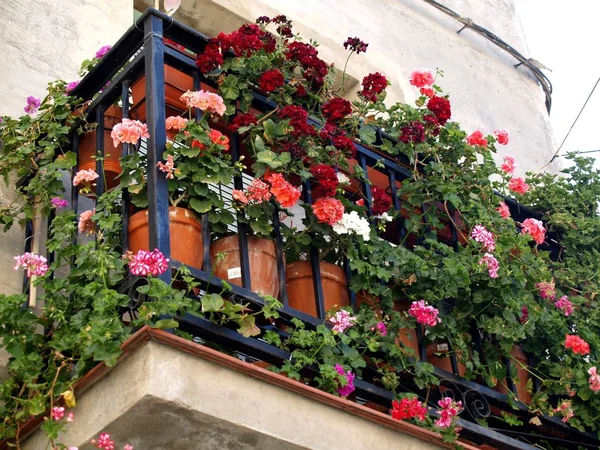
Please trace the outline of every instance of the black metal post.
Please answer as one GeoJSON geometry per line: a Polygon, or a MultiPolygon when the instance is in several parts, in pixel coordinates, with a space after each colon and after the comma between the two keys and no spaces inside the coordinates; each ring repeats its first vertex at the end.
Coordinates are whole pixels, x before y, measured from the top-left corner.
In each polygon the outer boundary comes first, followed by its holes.
{"type": "MultiPolygon", "coordinates": [[[[321,271],[320,265],[319,250],[311,244],[309,254],[312,274],[317,316],[320,319],[324,319],[326,314],[323,291],[321,271]]],[[[303,183],[304,201],[308,204],[312,204],[311,182],[305,181],[303,183]]]]}
{"type": "MultiPolygon", "coordinates": [[[[401,203],[397,193],[396,178],[396,172],[393,170],[389,170],[389,179],[390,183],[392,200],[393,200],[394,209],[400,213],[401,207],[401,203]]],[[[402,244],[406,235],[406,229],[404,225],[404,220],[400,214],[397,220],[399,229],[399,243],[402,244]]]]}
{"type": "Polygon", "coordinates": [[[99,176],[96,182],[96,198],[100,197],[105,192],[104,155],[105,157],[104,146],[104,115],[105,107],[100,104],[96,110],[96,120],[97,124],[96,135],[96,171],[99,176]]]}
{"type": "Polygon", "coordinates": [[[362,187],[366,198],[367,214],[370,218],[372,215],[372,196],[371,187],[368,181],[368,167],[366,162],[366,158],[364,154],[360,153],[359,156],[359,163],[364,173],[364,176],[367,180],[362,182],[362,187]]]}
{"type": "MultiPolygon", "coordinates": [[[[247,225],[241,221],[241,216],[239,213],[237,217],[239,246],[240,250],[240,265],[242,280],[242,285],[247,289],[251,290],[250,265],[249,261],[247,225]]],[[[234,163],[239,161],[240,154],[239,141],[239,137],[238,133],[233,133],[230,142],[230,146],[232,154],[232,158],[234,163]]],[[[239,175],[234,177],[234,188],[238,190],[244,190],[242,175],[239,175]]]]}
{"type": "MultiPolygon", "coordinates": [[[[129,217],[130,197],[127,189],[123,189],[122,194],[122,218],[121,243],[123,254],[128,250],[128,229],[129,217]]],[[[126,79],[122,84],[122,92],[121,96],[122,106],[122,118],[129,118],[129,89],[130,81],[126,79]]],[[[125,157],[129,154],[130,148],[130,144],[126,143],[122,144],[121,158],[125,157]]]]}
{"type": "Polygon", "coordinates": [[[276,207],[273,216],[273,232],[276,248],[276,253],[279,288],[279,298],[286,309],[288,306],[288,299],[286,285],[286,280],[285,257],[283,250],[283,241],[281,233],[281,227],[278,209],[276,207]]]}
{"type": "MultiPolygon", "coordinates": [[[[170,256],[169,215],[168,190],[166,177],[158,171],[157,164],[161,159],[166,146],[164,72],[164,62],[163,21],[158,17],[152,14],[146,17],[144,21],[144,40],[146,87],[146,109],[147,123],[150,136],[147,142],[148,180],[149,248],[156,248],[166,256],[170,256]]],[[[170,282],[171,272],[167,271],[159,277],[166,282],[170,282]]]]}

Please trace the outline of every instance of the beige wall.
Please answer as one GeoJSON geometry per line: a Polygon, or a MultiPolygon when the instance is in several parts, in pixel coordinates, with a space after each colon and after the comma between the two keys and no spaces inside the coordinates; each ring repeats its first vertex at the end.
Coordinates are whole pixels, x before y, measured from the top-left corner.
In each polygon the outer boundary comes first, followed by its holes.
{"type": "MultiPolygon", "coordinates": [[[[2,0],[0,4],[0,89],[0,115],[22,115],[26,97],[32,95],[43,98],[47,82],[59,78],[71,81],[78,79],[77,72],[82,61],[94,55],[97,49],[103,45],[114,43],[132,23],[133,11],[133,0],[2,0]]],[[[13,271],[13,256],[22,253],[24,235],[22,229],[16,225],[9,233],[0,233],[0,294],[20,293],[22,273],[13,271]]],[[[0,205],[8,203],[14,199],[11,190],[0,180],[0,205]]]]}

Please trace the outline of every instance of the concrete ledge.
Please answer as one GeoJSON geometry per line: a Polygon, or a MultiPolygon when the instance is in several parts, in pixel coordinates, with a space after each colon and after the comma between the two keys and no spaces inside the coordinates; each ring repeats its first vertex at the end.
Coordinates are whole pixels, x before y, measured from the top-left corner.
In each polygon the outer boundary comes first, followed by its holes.
{"type": "MultiPolygon", "coordinates": [[[[439,435],[410,424],[393,420],[390,416],[318,390],[205,347],[161,331],[144,328],[130,338],[123,346],[125,352],[117,366],[111,369],[100,364],[76,385],[78,400],[76,420],[60,440],[68,445],[75,445],[82,449],[92,448],[87,442],[101,431],[110,432],[120,446],[130,442],[137,449],[152,450],[176,448],[180,450],[195,449],[341,449],[345,450],[375,448],[422,450],[453,447],[442,442],[439,435]]],[[[45,448],[45,437],[40,430],[32,431],[22,447],[26,450],[45,448]]],[[[476,448],[462,444],[469,449],[476,448]]]]}

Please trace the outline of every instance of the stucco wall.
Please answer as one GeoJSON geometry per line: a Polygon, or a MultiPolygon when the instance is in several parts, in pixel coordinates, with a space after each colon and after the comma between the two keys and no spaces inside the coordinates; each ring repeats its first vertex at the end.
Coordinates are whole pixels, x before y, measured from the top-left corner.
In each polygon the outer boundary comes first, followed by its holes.
{"type": "MultiPolygon", "coordinates": [[[[78,79],[77,74],[81,61],[94,55],[95,51],[104,44],[112,44],[123,34],[132,23],[133,13],[133,0],[2,0],[0,4],[0,96],[0,115],[22,115],[26,97],[32,95],[43,98],[47,82],[60,78],[70,81],[78,79]]],[[[17,226],[8,233],[0,233],[0,293],[7,294],[19,292],[21,288],[21,274],[13,271],[13,256],[23,252],[23,231],[17,226]]],[[[0,182],[0,205],[13,200],[10,189],[0,182]]]]}

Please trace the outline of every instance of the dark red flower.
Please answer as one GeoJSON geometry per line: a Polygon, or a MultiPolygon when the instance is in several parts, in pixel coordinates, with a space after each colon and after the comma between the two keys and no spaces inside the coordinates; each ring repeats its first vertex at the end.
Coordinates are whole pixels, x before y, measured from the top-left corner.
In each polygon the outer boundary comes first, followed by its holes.
{"type": "Polygon", "coordinates": [[[301,97],[305,97],[307,94],[307,92],[304,86],[300,84],[296,87],[296,93],[295,91],[296,96],[301,97]]]}
{"type": "Polygon", "coordinates": [[[404,143],[421,143],[425,141],[426,137],[425,128],[423,124],[417,121],[415,121],[401,128],[401,134],[399,140],[404,143]]]}
{"type": "Polygon", "coordinates": [[[269,17],[265,16],[261,16],[257,18],[255,22],[258,24],[267,24],[271,22],[271,20],[269,17]]]}
{"type": "Polygon", "coordinates": [[[527,306],[523,306],[521,310],[521,315],[519,319],[519,322],[522,324],[526,323],[528,321],[529,317],[529,312],[527,306]]]}
{"type": "Polygon", "coordinates": [[[375,186],[371,188],[372,200],[371,208],[373,215],[378,216],[386,212],[391,208],[392,204],[392,200],[391,196],[386,193],[384,189],[381,189],[375,186]]]}
{"type": "Polygon", "coordinates": [[[298,63],[302,67],[304,71],[303,75],[305,79],[313,82],[319,86],[323,84],[325,78],[329,72],[329,66],[317,56],[318,52],[314,46],[300,42],[292,42],[287,47],[286,53],[286,58],[291,61],[298,63]]]}
{"type": "Polygon", "coordinates": [[[273,37],[269,32],[265,31],[255,24],[244,24],[238,29],[228,34],[220,33],[216,39],[219,43],[223,51],[232,50],[238,56],[248,57],[253,53],[259,50],[263,49],[268,52],[274,51],[275,47],[275,42],[273,37]]]}
{"type": "Polygon", "coordinates": [[[352,140],[347,135],[345,131],[337,127],[331,123],[326,123],[321,129],[319,133],[321,139],[331,141],[331,144],[337,149],[341,151],[346,155],[350,157],[354,157],[356,153],[356,149],[352,140]]]}
{"type": "Polygon", "coordinates": [[[318,164],[311,167],[310,171],[314,178],[316,182],[322,190],[322,195],[327,197],[331,197],[335,196],[338,184],[338,179],[335,170],[331,166],[324,164],[318,164]]]}
{"type": "Polygon", "coordinates": [[[364,42],[357,37],[352,38],[348,36],[348,39],[343,44],[345,49],[351,48],[350,49],[351,51],[355,51],[358,55],[362,52],[366,52],[369,44],[364,42]]]}
{"type": "Polygon", "coordinates": [[[196,65],[202,73],[207,73],[212,71],[218,68],[224,61],[223,55],[220,52],[218,43],[217,43],[212,40],[206,46],[204,52],[197,56],[196,65]]]}
{"type": "Polygon", "coordinates": [[[436,119],[438,124],[443,126],[450,119],[451,115],[451,108],[450,103],[445,97],[434,96],[429,100],[427,104],[427,108],[433,113],[436,119]]]}
{"type": "Polygon", "coordinates": [[[284,85],[284,77],[282,73],[277,69],[273,69],[263,73],[258,82],[259,87],[262,91],[266,93],[270,93],[284,85]]]}
{"type": "Polygon", "coordinates": [[[334,97],[326,102],[322,107],[322,113],[325,118],[327,122],[336,122],[344,118],[352,112],[351,104],[348,100],[338,97],[334,97]]]}
{"type": "Polygon", "coordinates": [[[377,96],[385,90],[388,84],[386,77],[377,72],[376,73],[370,74],[363,78],[362,84],[363,88],[359,93],[361,95],[366,99],[373,102],[377,102],[377,96]]]}
{"type": "Polygon", "coordinates": [[[307,123],[308,115],[307,111],[300,107],[295,105],[287,105],[278,112],[279,118],[286,118],[290,119],[290,125],[293,127],[292,136],[296,138],[303,136],[313,136],[317,134],[315,128],[307,123]]]}
{"type": "Polygon", "coordinates": [[[293,37],[292,28],[292,21],[288,19],[285,15],[278,15],[272,19],[272,22],[278,24],[277,31],[282,37],[289,38],[293,37]]]}
{"type": "Polygon", "coordinates": [[[232,121],[229,127],[234,132],[238,131],[240,127],[243,127],[251,125],[256,125],[258,122],[257,117],[251,114],[238,114],[232,121]]]}
{"type": "Polygon", "coordinates": [[[281,147],[281,151],[290,153],[294,159],[303,160],[307,155],[306,149],[297,143],[295,142],[284,142],[281,147]]]}

